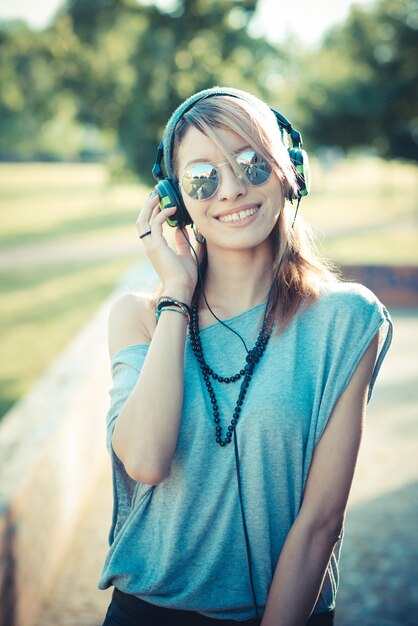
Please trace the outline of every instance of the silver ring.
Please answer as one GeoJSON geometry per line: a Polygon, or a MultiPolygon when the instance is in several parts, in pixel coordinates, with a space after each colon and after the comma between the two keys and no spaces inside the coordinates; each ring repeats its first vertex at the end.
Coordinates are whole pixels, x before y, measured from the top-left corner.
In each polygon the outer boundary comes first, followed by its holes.
{"type": "Polygon", "coordinates": [[[141,239],[151,234],[151,230],[149,230],[144,233],[140,235],[139,236],[140,240],[141,239]]]}

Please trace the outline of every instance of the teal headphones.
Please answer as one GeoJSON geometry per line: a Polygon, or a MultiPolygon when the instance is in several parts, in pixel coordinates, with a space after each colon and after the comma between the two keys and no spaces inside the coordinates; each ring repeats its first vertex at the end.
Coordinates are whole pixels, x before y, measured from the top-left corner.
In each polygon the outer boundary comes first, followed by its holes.
{"type": "MultiPolygon", "coordinates": [[[[168,122],[164,134],[163,139],[158,148],[155,162],[152,170],[152,174],[157,183],[155,189],[160,198],[160,203],[163,208],[174,206],[178,207],[175,214],[166,220],[171,227],[183,227],[193,222],[183,201],[178,183],[175,179],[172,164],[172,157],[175,129],[182,116],[201,100],[211,97],[220,96],[229,96],[241,99],[249,103],[265,115],[262,107],[266,106],[262,101],[248,93],[237,89],[215,87],[197,93],[193,95],[179,106],[174,112],[168,122]],[[163,173],[162,165],[164,165],[166,177],[163,173]]],[[[292,147],[288,149],[289,157],[295,169],[297,179],[298,189],[296,196],[292,193],[288,196],[288,200],[299,199],[310,192],[310,175],[308,155],[302,148],[302,139],[301,135],[286,118],[274,109],[269,109],[273,113],[282,133],[286,132],[289,136],[292,147]]]]}

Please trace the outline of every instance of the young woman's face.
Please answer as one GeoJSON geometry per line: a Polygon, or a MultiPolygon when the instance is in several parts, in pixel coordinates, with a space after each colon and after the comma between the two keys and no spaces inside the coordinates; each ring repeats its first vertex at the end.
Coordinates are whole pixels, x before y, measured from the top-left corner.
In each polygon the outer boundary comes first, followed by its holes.
{"type": "MultiPolygon", "coordinates": [[[[255,247],[266,240],[274,227],[284,203],[283,191],[278,177],[273,170],[267,181],[259,185],[253,185],[238,177],[220,149],[213,141],[194,127],[189,127],[178,149],[177,158],[177,174],[184,203],[193,221],[200,233],[206,237],[207,244],[230,249],[242,249],[255,247]],[[193,199],[184,191],[182,181],[184,175],[193,166],[207,164],[217,167],[219,184],[214,195],[207,199],[193,199]]],[[[218,136],[231,155],[237,155],[252,149],[237,133],[223,129],[216,129],[218,136]]]]}

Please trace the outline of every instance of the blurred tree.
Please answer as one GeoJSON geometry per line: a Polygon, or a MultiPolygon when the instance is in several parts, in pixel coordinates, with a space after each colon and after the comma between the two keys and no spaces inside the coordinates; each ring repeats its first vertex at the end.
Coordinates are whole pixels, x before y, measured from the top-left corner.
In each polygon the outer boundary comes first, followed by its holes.
{"type": "Polygon", "coordinates": [[[2,58],[0,62],[0,78],[6,87],[0,100],[1,126],[5,131],[0,142],[0,154],[29,157],[35,153],[53,156],[60,153],[66,157],[113,148],[116,162],[126,165],[150,179],[150,173],[157,145],[168,117],[177,105],[194,91],[219,83],[248,89],[270,100],[279,75],[285,71],[285,61],[283,53],[260,38],[251,38],[247,29],[258,0],[178,0],[169,11],[164,11],[154,4],[142,5],[135,0],[68,0],[58,13],[53,24],[43,32],[35,32],[16,24],[1,30],[2,58]]]}
{"type": "Polygon", "coordinates": [[[22,24],[14,23],[0,27],[0,158],[56,157],[67,158],[88,157],[111,151],[115,162],[131,168],[150,180],[150,172],[157,145],[168,117],[178,104],[194,91],[217,84],[235,86],[252,91],[280,110],[302,128],[309,149],[322,145],[338,145],[345,149],[358,146],[370,146],[383,156],[418,159],[417,62],[418,9],[413,0],[383,0],[368,11],[354,7],[345,23],[329,32],[320,51],[305,51],[293,41],[284,42],[280,47],[250,36],[248,28],[258,0],[173,0],[172,9],[164,11],[154,3],[143,5],[133,0],[67,0],[50,27],[40,32],[32,31],[22,24]]]}
{"type": "Polygon", "coordinates": [[[305,134],[311,145],[338,145],[345,149],[361,146],[369,146],[382,156],[418,160],[418,6],[414,0],[383,0],[369,10],[354,6],[346,22],[330,31],[324,40],[321,50],[304,58],[298,104],[303,115],[305,134]]]}
{"type": "MultiPolygon", "coordinates": [[[[0,92],[0,155],[2,159],[73,159],[78,157],[92,141],[93,136],[90,128],[84,124],[79,115],[80,101],[74,91],[62,86],[62,77],[78,71],[75,61],[83,55],[78,39],[60,22],[53,28],[41,32],[33,31],[22,23],[16,22],[0,29],[0,81],[2,85],[0,92]]],[[[95,152],[101,147],[102,141],[95,141],[95,152]]]]}
{"type": "Polygon", "coordinates": [[[115,131],[122,150],[130,166],[149,178],[158,140],[161,136],[164,124],[175,107],[194,91],[218,84],[226,84],[246,88],[266,97],[270,95],[267,78],[273,68],[284,64],[283,55],[263,40],[251,38],[246,29],[256,7],[257,0],[179,0],[170,11],[162,11],[156,5],[143,6],[132,0],[93,0],[86,4],[84,0],[68,0],[58,19],[70,18],[74,32],[84,47],[82,65],[72,78],[63,68],[62,80],[63,87],[70,88],[82,98],[78,118],[115,131]]]}
{"type": "Polygon", "coordinates": [[[40,141],[34,138],[38,136],[42,124],[52,113],[52,105],[51,96],[53,95],[54,79],[49,69],[49,63],[51,56],[50,43],[45,36],[34,33],[22,23],[17,22],[6,29],[0,30],[0,79],[2,86],[0,93],[0,149],[5,157],[19,155],[23,158],[36,152],[42,152],[40,141]]]}

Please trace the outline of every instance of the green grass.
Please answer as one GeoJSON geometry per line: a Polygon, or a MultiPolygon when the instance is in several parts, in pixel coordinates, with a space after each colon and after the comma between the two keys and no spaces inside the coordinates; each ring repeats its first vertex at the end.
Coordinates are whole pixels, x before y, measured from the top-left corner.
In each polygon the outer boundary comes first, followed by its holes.
{"type": "MultiPolygon", "coordinates": [[[[54,262],[0,271],[0,416],[4,414],[22,394],[26,392],[110,293],[121,275],[141,257],[141,246],[136,254],[128,251],[115,258],[69,262],[54,262]]],[[[0,164],[0,247],[4,254],[10,248],[52,244],[63,242],[74,245],[87,242],[108,244],[118,241],[132,241],[132,236],[136,236],[135,221],[148,190],[138,185],[110,185],[104,167],[98,165],[56,164],[0,164]]]]}
{"type": "MultiPolygon", "coordinates": [[[[4,413],[36,380],[109,294],[124,271],[140,259],[140,247],[137,255],[128,252],[113,259],[52,263],[0,271],[0,415],[4,413]]],[[[138,212],[149,190],[136,184],[112,185],[109,181],[106,169],[99,165],[59,164],[0,164],[0,246],[4,253],[10,248],[54,244],[106,243],[132,241],[138,212]]],[[[321,246],[326,254],[337,263],[418,264],[417,227],[418,167],[409,164],[387,163],[369,157],[336,162],[332,167],[323,167],[317,161],[312,162],[313,178],[312,194],[302,201],[300,213],[321,232],[321,246]]]]}
{"type": "Polygon", "coordinates": [[[110,185],[106,171],[102,165],[44,164],[1,164],[0,169],[0,214],[1,218],[0,243],[1,248],[17,245],[54,242],[59,241],[71,241],[75,243],[93,235],[95,239],[105,241],[128,235],[135,223],[136,217],[146,192],[145,188],[138,185],[110,185]]]}
{"type": "Polygon", "coordinates": [[[316,161],[312,162],[312,193],[301,202],[301,214],[318,230],[321,248],[328,257],[338,264],[418,264],[418,167],[412,164],[396,162],[385,162],[375,158],[366,157],[336,162],[334,166],[325,168],[316,161]]]}
{"type": "Polygon", "coordinates": [[[91,317],[101,303],[110,293],[119,277],[136,259],[130,258],[123,259],[71,264],[56,264],[47,268],[43,265],[29,269],[19,270],[7,275],[0,274],[1,301],[0,324],[1,359],[0,364],[0,415],[7,411],[20,396],[25,393],[46,368],[58,355],[84,323],[91,317]]]}

